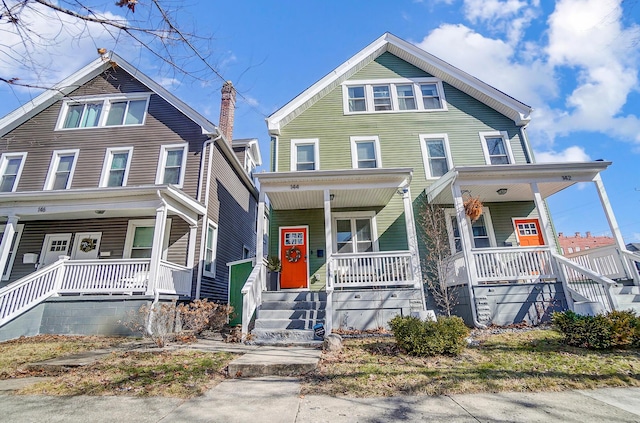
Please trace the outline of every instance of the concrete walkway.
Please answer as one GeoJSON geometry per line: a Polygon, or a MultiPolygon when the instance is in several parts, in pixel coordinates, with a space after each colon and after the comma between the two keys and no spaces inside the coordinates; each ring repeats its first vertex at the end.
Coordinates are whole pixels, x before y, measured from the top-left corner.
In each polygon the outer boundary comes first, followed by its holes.
{"type": "Polygon", "coordinates": [[[640,388],[615,388],[580,391],[537,393],[511,393],[444,396],[440,397],[412,396],[361,399],[320,396],[300,396],[300,382],[294,378],[269,377],[249,379],[231,379],[221,383],[201,397],[187,401],[163,398],[95,397],[83,396],[71,397],[21,396],[0,394],[0,422],[120,422],[125,421],[148,422],[252,422],[286,423],[425,422],[574,422],[578,423],[613,422],[640,422],[640,388]]]}

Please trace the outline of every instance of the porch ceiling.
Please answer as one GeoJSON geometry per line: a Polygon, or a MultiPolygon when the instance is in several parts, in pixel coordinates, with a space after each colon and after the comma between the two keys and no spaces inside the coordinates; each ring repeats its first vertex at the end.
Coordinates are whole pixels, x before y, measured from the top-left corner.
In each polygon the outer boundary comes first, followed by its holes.
{"type": "Polygon", "coordinates": [[[400,188],[407,186],[411,182],[412,170],[408,168],[396,168],[394,169],[354,169],[335,171],[281,172],[262,173],[256,176],[260,183],[260,188],[268,197],[273,208],[291,210],[295,209],[324,208],[324,191],[328,190],[332,197],[331,208],[362,207],[382,206],[387,204],[400,188]]]}
{"type": "Polygon", "coordinates": [[[580,182],[592,182],[595,177],[609,166],[611,162],[598,161],[579,163],[553,163],[510,165],[456,167],[431,186],[425,190],[429,201],[439,204],[453,204],[453,196],[451,188],[453,183],[459,184],[462,191],[468,191],[473,197],[478,196],[484,202],[498,202],[529,201],[533,200],[533,193],[531,183],[536,183],[543,199],[580,182]],[[504,188],[507,192],[501,195],[497,192],[504,188]]]}

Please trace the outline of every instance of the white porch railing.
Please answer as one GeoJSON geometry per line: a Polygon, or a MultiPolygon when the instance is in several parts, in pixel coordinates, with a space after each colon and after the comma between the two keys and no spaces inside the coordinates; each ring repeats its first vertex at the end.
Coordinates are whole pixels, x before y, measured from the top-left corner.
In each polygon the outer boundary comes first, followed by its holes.
{"type": "Polygon", "coordinates": [[[458,252],[449,258],[450,262],[448,265],[448,270],[447,285],[450,286],[467,285],[469,280],[466,268],[467,269],[463,252],[458,252]]]}
{"type": "Polygon", "coordinates": [[[487,248],[471,250],[475,263],[476,273],[475,278],[478,283],[515,282],[535,282],[545,280],[555,279],[559,276],[554,272],[551,260],[551,254],[548,247],[513,247],[511,248],[487,248]]]}
{"type": "Polygon", "coordinates": [[[614,244],[610,246],[595,248],[567,255],[566,258],[575,263],[585,268],[593,271],[612,279],[622,279],[627,277],[626,273],[622,264],[618,250],[614,244]]]}
{"type": "Polygon", "coordinates": [[[192,278],[192,270],[187,267],[161,260],[157,283],[157,288],[159,292],[164,293],[176,294],[186,296],[191,296],[192,278]]]}
{"type": "Polygon", "coordinates": [[[64,267],[64,274],[58,294],[111,294],[115,293],[134,294],[145,294],[148,285],[149,267],[150,263],[149,259],[126,259],[124,260],[90,260],[66,261],[64,267]]]}
{"type": "Polygon", "coordinates": [[[250,274],[241,291],[243,297],[242,320],[242,338],[244,339],[248,334],[249,324],[253,315],[256,310],[262,303],[262,293],[266,288],[266,266],[264,262],[260,262],[258,261],[250,274]]]}
{"type": "Polygon", "coordinates": [[[331,287],[338,288],[377,286],[400,286],[415,285],[414,277],[412,269],[412,257],[410,251],[393,251],[391,252],[359,253],[349,254],[334,254],[330,264],[334,274],[334,280],[331,287]]]}
{"type": "Polygon", "coordinates": [[[610,289],[617,284],[613,280],[596,272],[557,254],[552,254],[559,266],[572,298],[580,300],[584,297],[589,301],[600,303],[605,311],[611,311],[616,309],[616,303],[610,289]]]}

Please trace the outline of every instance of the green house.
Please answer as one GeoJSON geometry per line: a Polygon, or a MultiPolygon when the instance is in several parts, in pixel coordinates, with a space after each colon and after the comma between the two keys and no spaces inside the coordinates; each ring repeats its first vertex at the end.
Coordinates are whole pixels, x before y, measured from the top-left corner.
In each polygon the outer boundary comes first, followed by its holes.
{"type": "MultiPolygon", "coordinates": [[[[384,326],[395,314],[423,314],[428,309],[439,309],[431,291],[424,289],[429,251],[421,216],[436,207],[446,230],[449,252],[444,283],[455,297],[453,311],[465,318],[469,325],[506,324],[522,321],[537,323],[552,311],[574,306],[567,271],[581,272],[558,254],[555,236],[544,199],[579,182],[595,182],[620,247],[624,247],[598,174],[611,164],[606,162],[535,164],[526,130],[532,108],[392,34],[386,33],[267,118],[271,142],[271,171],[256,175],[260,185],[259,216],[269,207],[269,228],[263,220],[258,222],[258,234],[269,231],[269,254],[280,258],[282,265],[278,284],[268,284],[265,266],[259,262],[245,287],[244,326],[245,333],[254,310],[258,311],[254,332],[269,339],[280,329],[308,330],[320,321],[328,330],[373,329],[384,326]],[[475,199],[483,204],[479,216],[468,216],[464,206],[475,199]],[[302,312],[286,314],[286,306],[302,312]]],[[[258,242],[257,257],[263,257],[262,242],[258,242]]]]}

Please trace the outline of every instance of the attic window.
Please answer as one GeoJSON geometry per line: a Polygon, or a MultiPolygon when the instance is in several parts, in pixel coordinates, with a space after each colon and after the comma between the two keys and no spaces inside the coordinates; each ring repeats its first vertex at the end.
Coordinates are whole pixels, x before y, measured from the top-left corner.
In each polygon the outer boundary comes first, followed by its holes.
{"type": "Polygon", "coordinates": [[[382,113],[441,111],[447,110],[442,83],[439,79],[429,77],[423,78],[380,80],[348,81],[343,84],[343,105],[345,114],[382,113]]]}
{"type": "Polygon", "coordinates": [[[58,122],[57,129],[64,130],[110,126],[124,126],[143,125],[147,111],[150,93],[137,93],[135,94],[122,94],[99,97],[94,96],[85,98],[66,100],[63,104],[58,122]]]}

